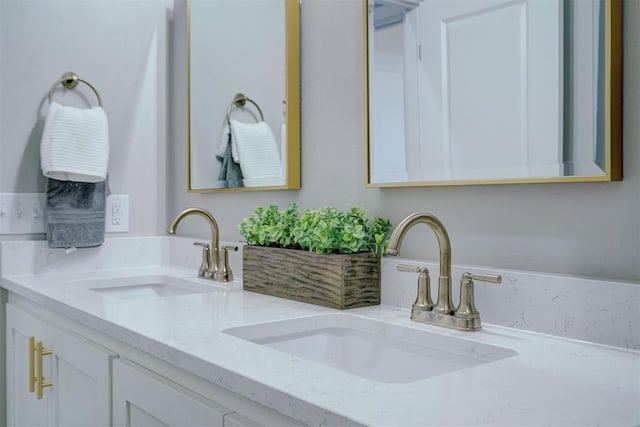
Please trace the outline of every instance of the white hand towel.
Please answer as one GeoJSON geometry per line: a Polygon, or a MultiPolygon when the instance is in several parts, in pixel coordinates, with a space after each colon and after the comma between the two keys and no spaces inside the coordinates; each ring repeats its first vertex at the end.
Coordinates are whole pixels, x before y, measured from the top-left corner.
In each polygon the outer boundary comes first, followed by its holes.
{"type": "Polygon", "coordinates": [[[62,181],[70,181],[94,183],[104,181],[107,175],[109,151],[108,123],[105,111],[100,107],[82,109],[65,106],[52,102],[46,119],[41,142],[41,166],[43,174],[47,177],[62,181]]]}
{"type": "Polygon", "coordinates": [[[235,143],[238,151],[239,161],[244,179],[245,186],[257,186],[280,185],[284,184],[279,151],[272,131],[268,124],[263,121],[256,123],[243,123],[235,120],[231,120],[231,125],[232,139],[235,143]]]}

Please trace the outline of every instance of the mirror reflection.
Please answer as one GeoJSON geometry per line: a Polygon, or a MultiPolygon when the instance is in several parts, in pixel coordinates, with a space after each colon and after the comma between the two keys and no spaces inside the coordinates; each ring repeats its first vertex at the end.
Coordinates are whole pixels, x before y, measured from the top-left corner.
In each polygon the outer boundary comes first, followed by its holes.
{"type": "Polygon", "coordinates": [[[299,115],[298,34],[299,4],[290,0],[189,0],[187,4],[188,33],[189,123],[189,157],[188,186],[190,191],[216,191],[299,188],[299,115]]]}
{"type": "Polygon", "coordinates": [[[602,180],[619,179],[615,158],[619,143],[611,139],[611,69],[612,39],[611,2],[599,0],[369,0],[368,5],[368,106],[369,110],[368,185],[421,185],[458,183],[543,182],[567,179],[602,180]]]}

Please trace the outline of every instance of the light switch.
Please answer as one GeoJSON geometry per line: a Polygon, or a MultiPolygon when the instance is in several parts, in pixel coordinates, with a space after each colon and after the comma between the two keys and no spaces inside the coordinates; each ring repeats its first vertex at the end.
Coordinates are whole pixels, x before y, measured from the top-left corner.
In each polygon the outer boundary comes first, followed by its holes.
{"type": "Polygon", "coordinates": [[[45,224],[44,215],[46,199],[44,193],[0,193],[0,234],[8,235],[17,234],[32,234],[45,232],[45,224]]]}

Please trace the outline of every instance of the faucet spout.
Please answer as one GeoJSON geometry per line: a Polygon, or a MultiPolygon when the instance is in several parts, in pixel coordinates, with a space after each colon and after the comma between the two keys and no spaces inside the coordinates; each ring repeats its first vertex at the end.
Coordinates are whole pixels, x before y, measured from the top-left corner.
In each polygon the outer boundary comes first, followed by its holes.
{"type": "Polygon", "coordinates": [[[218,272],[219,264],[219,231],[217,222],[211,213],[203,209],[194,207],[190,207],[179,213],[170,223],[168,229],[168,234],[175,234],[179,223],[186,217],[192,215],[197,215],[203,217],[209,223],[211,230],[211,255],[209,275],[215,280],[218,272]]]}
{"type": "Polygon", "coordinates": [[[400,254],[400,247],[403,239],[410,228],[417,224],[426,224],[432,229],[436,236],[439,244],[440,259],[438,297],[436,305],[432,310],[436,313],[447,315],[453,314],[454,309],[452,301],[451,264],[451,246],[448,234],[442,222],[433,215],[425,213],[415,213],[408,216],[398,224],[390,237],[388,247],[384,254],[388,255],[397,256],[400,254]]]}

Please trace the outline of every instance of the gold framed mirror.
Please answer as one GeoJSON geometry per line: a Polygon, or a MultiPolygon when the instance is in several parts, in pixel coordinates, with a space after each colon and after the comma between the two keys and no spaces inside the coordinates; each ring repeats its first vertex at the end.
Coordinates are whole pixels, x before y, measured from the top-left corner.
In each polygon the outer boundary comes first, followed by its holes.
{"type": "Polygon", "coordinates": [[[300,94],[299,51],[300,3],[296,0],[186,0],[187,86],[187,184],[188,192],[217,192],[296,189],[300,188],[300,94]]]}
{"type": "Polygon", "coordinates": [[[391,187],[531,183],[617,181],[622,179],[622,2],[618,0],[524,0],[516,2],[504,0],[449,1],[445,0],[363,0],[364,34],[366,149],[366,186],[371,187],[391,187]]]}

